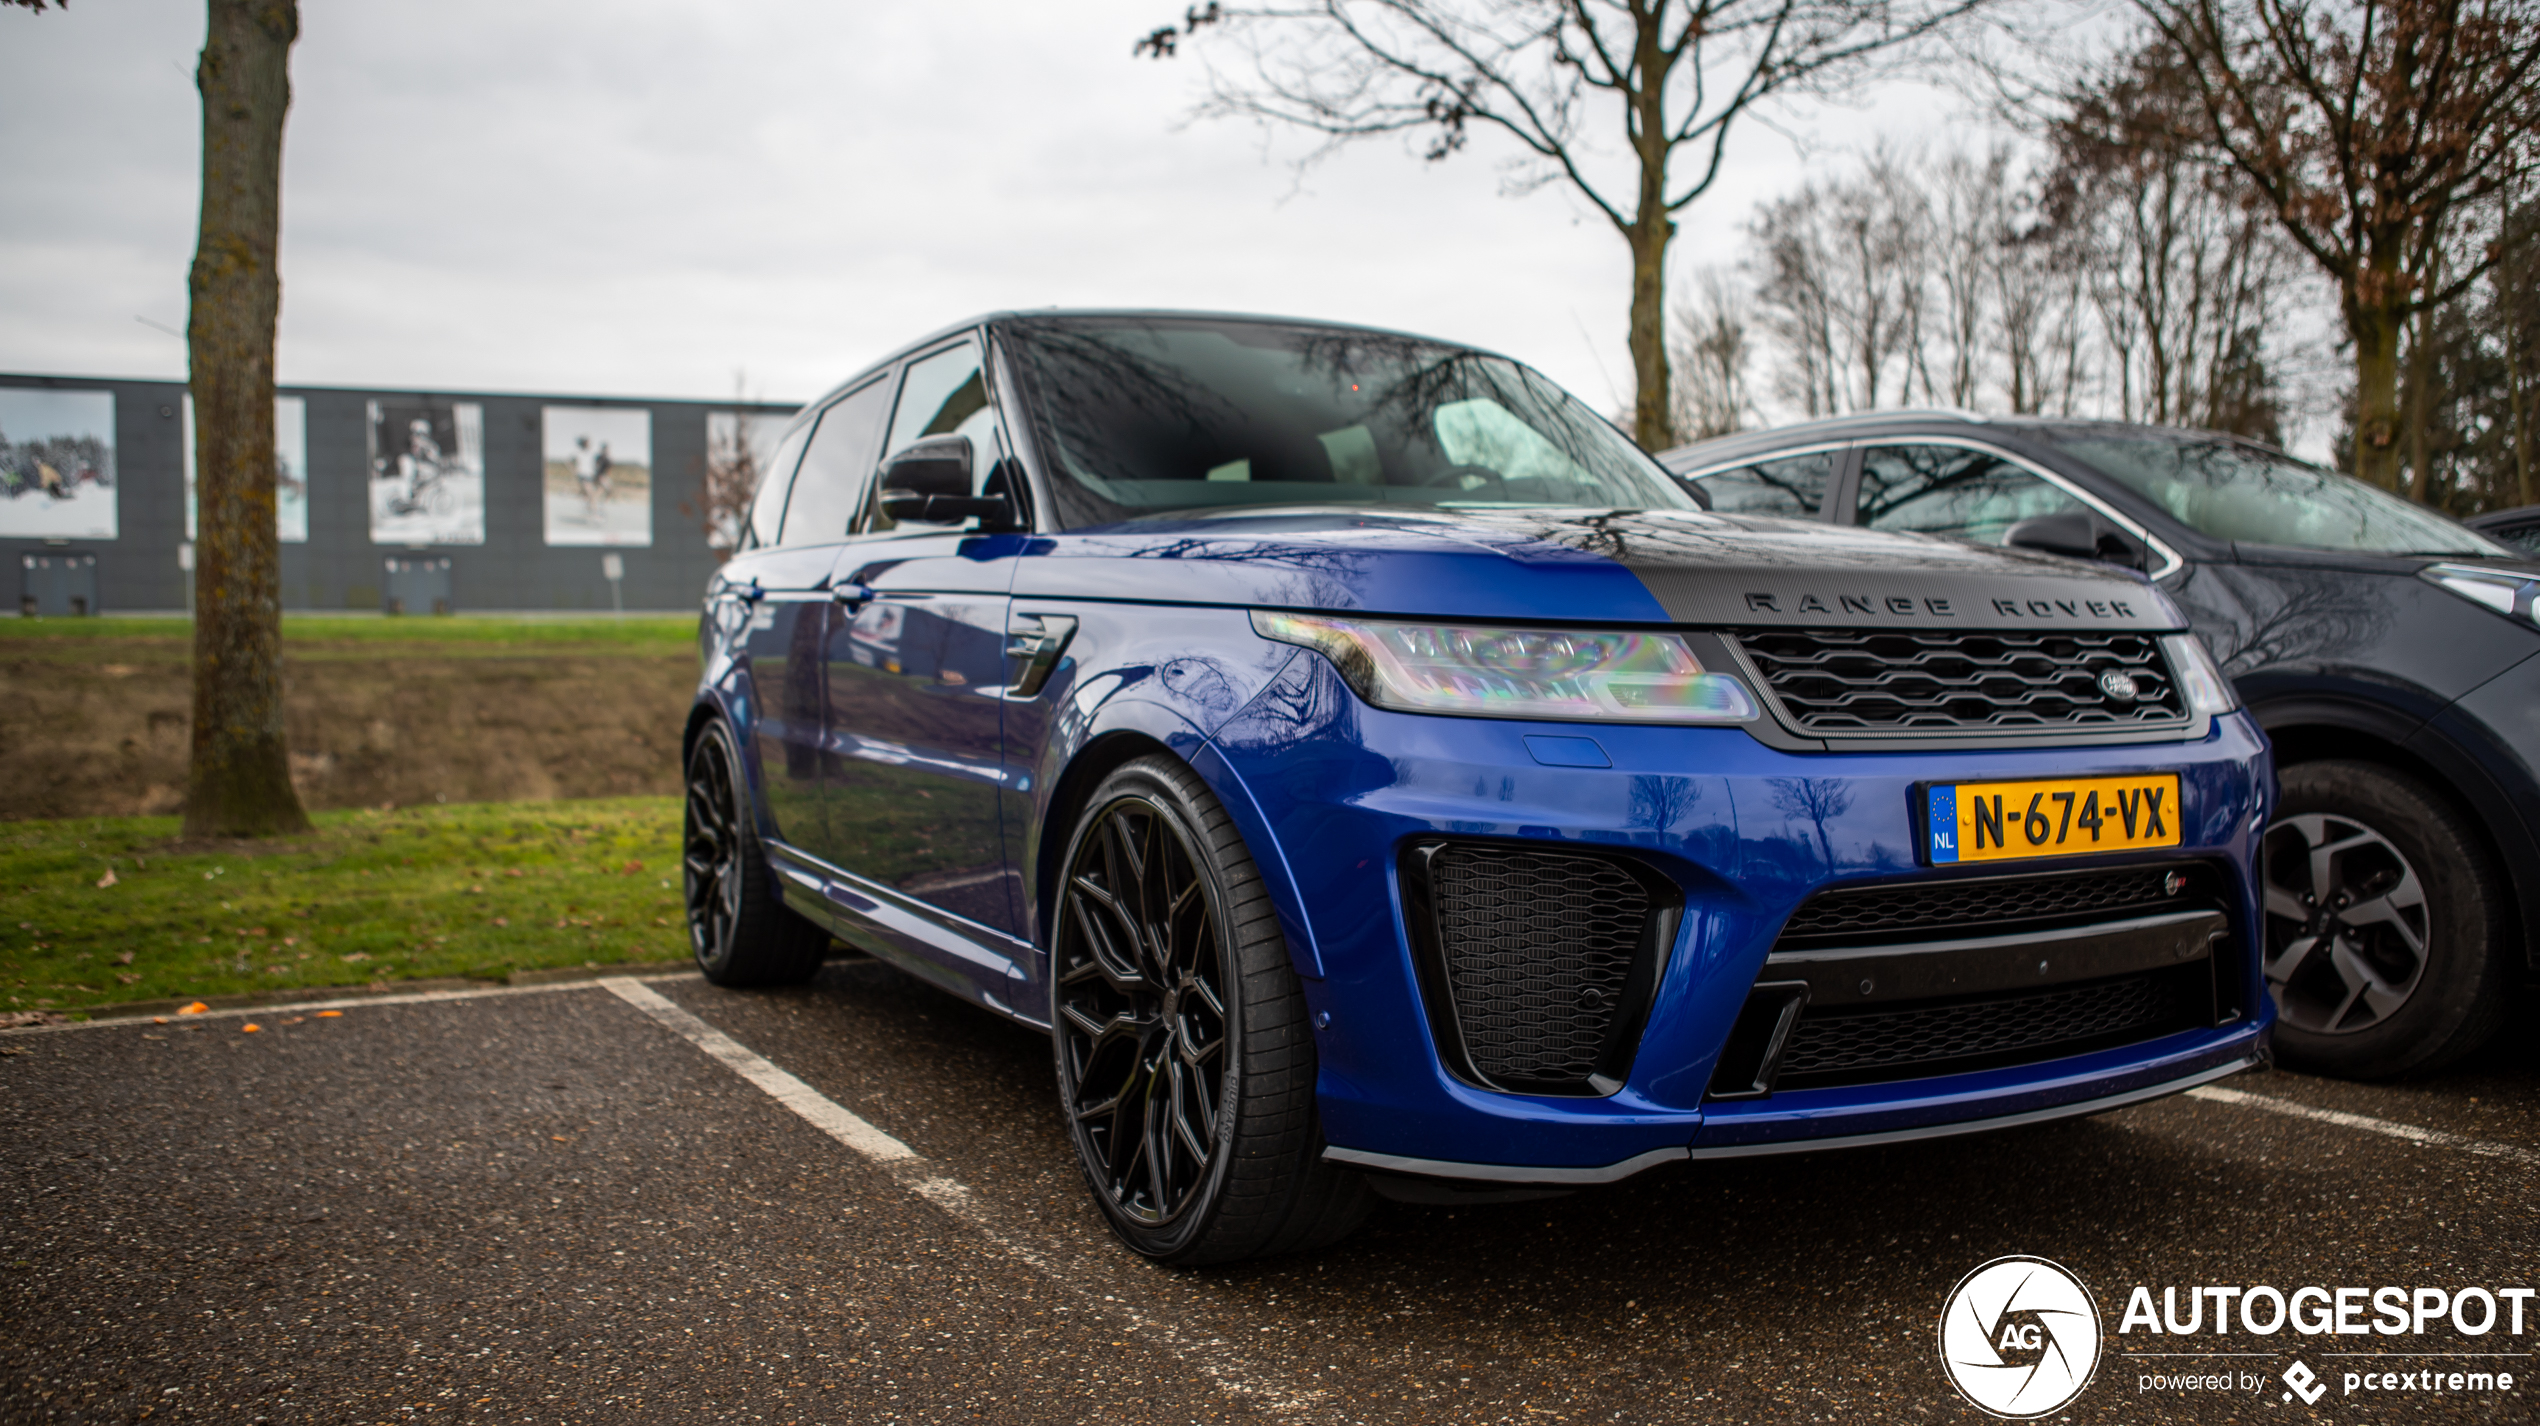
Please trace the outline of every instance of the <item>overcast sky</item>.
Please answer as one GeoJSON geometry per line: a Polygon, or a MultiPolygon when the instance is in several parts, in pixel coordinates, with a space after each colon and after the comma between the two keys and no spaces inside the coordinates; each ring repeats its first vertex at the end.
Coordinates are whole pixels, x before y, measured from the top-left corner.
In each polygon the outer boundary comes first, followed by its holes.
{"type": "MultiPolygon", "coordinates": [[[[1468,341],[1518,355],[1610,411],[1627,400],[1627,252],[1612,230],[1559,188],[1505,198],[1491,146],[1430,166],[1383,140],[1297,177],[1296,146],[1232,122],[1185,123],[1203,74],[1196,60],[1133,61],[1131,41],[1179,12],[1181,0],[977,0],[960,6],[793,0],[445,0],[429,6],[307,2],[284,164],[280,376],[285,383],[727,397],[739,370],[765,399],[805,400],[889,348],[963,316],[1001,307],[1102,304],[1217,308],[1363,321],[1468,341]]],[[[203,36],[203,0],[73,0],[69,12],[0,12],[0,115],[12,200],[0,209],[0,371],[182,378],[185,286],[197,218],[199,113],[191,76],[203,36]]],[[[1812,141],[1807,159],[1768,127],[1749,125],[1719,186],[1688,216],[1679,269],[1730,258],[1751,203],[1795,184],[1809,165],[1843,167],[1875,135],[1906,144],[1947,135],[1950,104],[1928,90],[1890,89],[1869,107],[1784,117],[1812,141]]]]}

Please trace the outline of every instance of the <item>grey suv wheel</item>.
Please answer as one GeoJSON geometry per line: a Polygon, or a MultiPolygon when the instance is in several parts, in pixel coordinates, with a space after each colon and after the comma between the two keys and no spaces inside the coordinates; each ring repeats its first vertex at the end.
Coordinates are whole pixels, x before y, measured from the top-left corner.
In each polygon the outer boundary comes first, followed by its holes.
{"type": "Polygon", "coordinates": [[[2463,815],[2431,787],[2397,770],[2369,762],[2330,759],[2285,769],[2278,815],[2265,837],[2266,978],[2278,1010],[2276,1042],[2280,1058],[2297,1067],[2354,1078],[2385,1078],[2435,1069],[2477,1049],[2501,1023],[2507,979],[2503,901],[2493,860],[2463,815]]]}

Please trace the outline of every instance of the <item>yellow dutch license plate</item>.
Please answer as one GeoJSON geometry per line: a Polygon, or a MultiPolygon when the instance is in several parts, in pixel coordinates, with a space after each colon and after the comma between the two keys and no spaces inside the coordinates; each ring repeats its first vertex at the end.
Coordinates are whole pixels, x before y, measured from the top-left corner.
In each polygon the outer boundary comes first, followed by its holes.
{"type": "Polygon", "coordinates": [[[1931,863],[1944,864],[2038,858],[2177,846],[2180,842],[2180,781],[2176,773],[1938,785],[1928,788],[1927,851],[1931,863]]]}

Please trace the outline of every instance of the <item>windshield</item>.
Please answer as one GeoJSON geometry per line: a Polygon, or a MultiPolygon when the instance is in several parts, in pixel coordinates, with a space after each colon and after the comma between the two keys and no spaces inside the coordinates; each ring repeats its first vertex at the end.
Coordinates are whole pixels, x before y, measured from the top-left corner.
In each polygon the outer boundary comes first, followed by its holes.
{"type": "Polygon", "coordinates": [[[1007,328],[1024,397],[1050,464],[1062,524],[1075,528],[1159,512],[1233,506],[1343,503],[1406,506],[1572,506],[1691,509],[1694,503],[1638,448],[1551,382],[1503,358],[1391,334],[1238,320],[1125,317],[1040,320],[1007,328]]]}
{"type": "Polygon", "coordinates": [[[2311,549],[2386,554],[2499,555],[2507,550],[2427,509],[2348,477],[2256,447],[2211,439],[2074,434],[2059,436],[2059,445],[2148,498],[2193,529],[2217,539],[2311,549]]]}

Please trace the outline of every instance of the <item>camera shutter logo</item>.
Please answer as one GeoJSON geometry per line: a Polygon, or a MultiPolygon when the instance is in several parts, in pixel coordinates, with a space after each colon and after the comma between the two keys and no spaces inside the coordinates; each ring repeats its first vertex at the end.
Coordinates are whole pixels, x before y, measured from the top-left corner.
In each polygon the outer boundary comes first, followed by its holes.
{"type": "Polygon", "coordinates": [[[1958,1392],[1975,1407],[1999,1418],[2026,1419],[2047,1415],[2068,1405],[2089,1385],[2101,1355],[2101,1325],[2094,1299],[2078,1278],[2051,1260],[2026,1256],[2006,1256],[1983,1264],[1960,1281],[1947,1300],[1939,1324],[1939,1348],[1945,1372],[1958,1392]]]}

